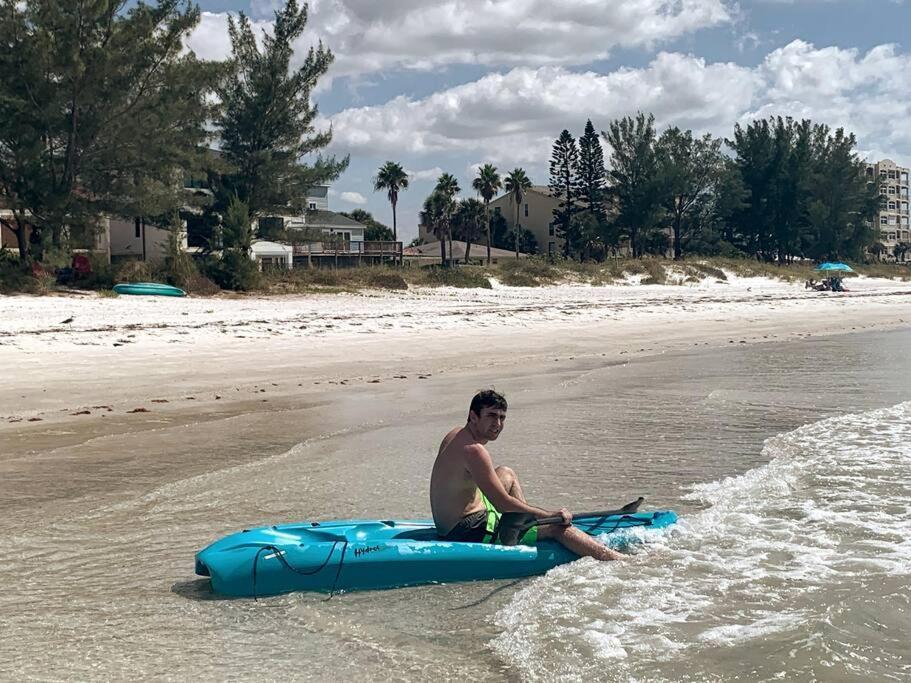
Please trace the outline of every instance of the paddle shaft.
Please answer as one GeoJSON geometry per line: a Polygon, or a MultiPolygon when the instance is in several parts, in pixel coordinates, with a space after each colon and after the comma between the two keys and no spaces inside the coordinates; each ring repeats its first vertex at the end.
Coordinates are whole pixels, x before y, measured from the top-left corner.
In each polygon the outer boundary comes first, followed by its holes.
{"type": "MultiPolygon", "coordinates": [[[[629,511],[618,510],[596,511],[573,514],[573,518],[585,518],[613,516],[627,514],[631,514],[629,511]]],[[[528,524],[526,528],[531,528],[535,526],[554,524],[558,524],[563,522],[563,516],[553,516],[535,520],[528,524]]]]}

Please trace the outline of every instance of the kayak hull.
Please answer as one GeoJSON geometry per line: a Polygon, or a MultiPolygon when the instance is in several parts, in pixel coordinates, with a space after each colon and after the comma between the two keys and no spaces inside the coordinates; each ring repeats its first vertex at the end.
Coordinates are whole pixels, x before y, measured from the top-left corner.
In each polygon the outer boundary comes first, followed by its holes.
{"type": "MultiPolygon", "coordinates": [[[[493,544],[448,542],[439,538],[431,520],[348,520],[335,522],[290,524],[246,530],[226,536],[196,554],[196,573],[210,578],[214,593],[235,597],[250,597],[274,595],[295,591],[327,592],[384,589],[423,584],[517,578],[542,574],[554,567],[579,558],[554,541],[544,540],[533,546],[505,546],[493,544]]],[[[643,540],[643,530],[664,528],[676,522],[677,516],[671,510],[575,520],[575,525],[612,547],[619,548],[643,540]]]]}
{"type": "Polygon", "coordinates": [[[186,296],[186,292],[179,288],[170,285],[159,283],[137,282],[139,283],[119,283],[114,285],[113,289],[116,293],[124,295],[144,295],[163,296],[182,297],[186,296]]]}

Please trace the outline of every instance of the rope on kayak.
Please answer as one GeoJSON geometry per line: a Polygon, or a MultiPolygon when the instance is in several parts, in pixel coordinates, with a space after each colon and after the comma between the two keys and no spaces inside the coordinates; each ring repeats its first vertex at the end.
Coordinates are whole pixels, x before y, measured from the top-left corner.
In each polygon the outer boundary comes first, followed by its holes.
{"type": "Polygon", "coordinates": [[[608,518],[601,518],[598,523],[588,528],[586,531],[591,536],[593,532],[604,533],[612,533],[618,530],[635,527],[644,526],[651,526],[653,522],[653,518],[642,519],[630,516],[624,516],[613,521],[613,527],[607,528],[601,526],[602,521],[608,518]]]}
{"type": "Polygon", "coordinates": [[[256,586],[257,576],[257,566],[260,555],[265,551],[272,551],[276,557],[285,568],[298,575],[307,576],[315,575],[327,566],[339,543],[343,544],[342,556],[330,593],[330,598],[335,590],[347,548],[348,540],[335,540],[326,558],[320,566],[313,570],[301,570],[291,566],[284,556],[285,551],[273,545],[265,545],[260,547],[254,556],[252,574],[252,592],[254,600],[257,600],[256,586]]]}

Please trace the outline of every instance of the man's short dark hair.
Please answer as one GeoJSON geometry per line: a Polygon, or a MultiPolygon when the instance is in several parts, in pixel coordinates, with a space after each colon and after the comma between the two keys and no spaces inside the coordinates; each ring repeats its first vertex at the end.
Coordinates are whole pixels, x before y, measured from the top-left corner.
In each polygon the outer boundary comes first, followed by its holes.
{"type": "Polygon", "coordinates": [[[504,396],[493,390],[481,390],[472,399],[469,410],[479,416],[484,408],[494,408],[505,411],[507,410],[507,402],[504,396]]]}

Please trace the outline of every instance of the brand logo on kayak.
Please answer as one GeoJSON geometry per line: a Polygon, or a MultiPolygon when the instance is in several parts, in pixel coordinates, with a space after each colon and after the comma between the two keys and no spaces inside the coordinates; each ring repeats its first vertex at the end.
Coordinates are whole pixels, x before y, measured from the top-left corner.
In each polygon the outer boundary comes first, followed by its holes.
{"type": "Polygon", "coordinates": [[[354,553],[355,557],[358,557],[370,553],[379,551],[383,549],[383,547],[379,545],[374,546],[366,546],[362,548],[355,548],[354,553]]]}

